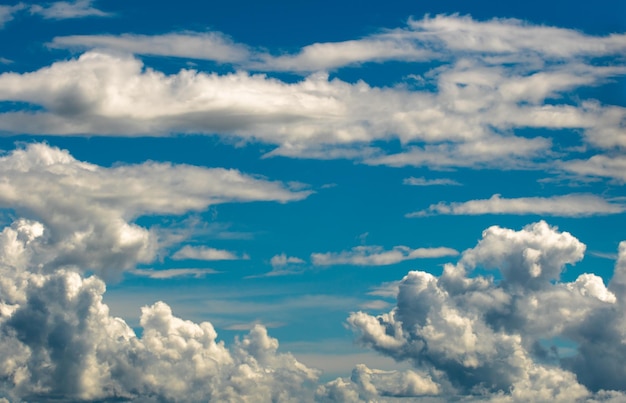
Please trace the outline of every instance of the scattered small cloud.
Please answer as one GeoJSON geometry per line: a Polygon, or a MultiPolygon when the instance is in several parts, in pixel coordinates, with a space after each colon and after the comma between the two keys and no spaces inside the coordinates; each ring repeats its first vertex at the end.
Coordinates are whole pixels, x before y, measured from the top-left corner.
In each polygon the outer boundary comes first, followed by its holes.
{"type": "Polygon", "coordinates": [[[93,0],[76,0],[72,2],[68,1],[59,1],[50,3],[46,3],[46,5],[32,5],[29,9],[31,14],[40,15],[46,19],[53,19],[57,20],[70,19],[89,17],[108,17],[113,15],[93,7],[93,0]]]}
{"type": "Polygon", "coordinates": [[[431,179],[427,179],[423,177],[410,177],[403,180],[403,184],[407,185],[416,186],[461,186],[461,184],[454,180],[445,178],[431,179]]]}

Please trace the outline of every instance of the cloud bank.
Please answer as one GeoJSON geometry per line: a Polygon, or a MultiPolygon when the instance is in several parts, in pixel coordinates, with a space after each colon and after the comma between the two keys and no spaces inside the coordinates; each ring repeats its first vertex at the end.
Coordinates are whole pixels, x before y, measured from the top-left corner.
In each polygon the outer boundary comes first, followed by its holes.
{"type": "MultiPolygon", "coordinates": [[[[558,280],[565,266],[581,260],[586,246],[567,232],[559,232],[542,221],[516,231],[493,226],[487,229],[476,247],[465,251],[456,265],[447,264],[440,278],[421,271],[410,272],[398,285],[397,305],[391,312],[377,316],[355,311],[347,321],[357,333],[360,343],[397,360],[411,362],[417,371],[427,374],[445,396],[467,396],[475,400],[512,401],[599,401],[624,398],[622,381],[626,375],[622,364],[626,351],[623,345],[626,296],[626,244],[622,241],[614,275],[607,288],[600,277],[592,274],[581,274],[574,282],[566,283],[558,280]],[[495,277],[472,273],[476,267],[495,271],[495,277]],[[570,351],[564,347],[574,344],[574,350],[570,351]]],[[[355,391],[364,399],[363,390],[352,380],[338,387],[346,392],[355,391]]]]}
{"type": "Polygon", "coordinates": [[[452,14],[409,21],[406,27],[382,31],[360,39],[335,43],[317,43],[304,47],[298,53],[275,56],[238,43],[219,32],[185,32],[151,36],[136,34],[57,37],[52,47],[79,47],[86,50],[79,58],[57,62],[30,73],[5,73],[0,76],[0,100],[28,103],[42,108],[38,111],[21,109],[0,113],[0,130],[10,134],[153,136],[166,136],[180,133],[215,134],[248,142],[259,142],[276,146],[265,156],[283,156],[299,158],[348,158],[374,165],[407,166],[527,169],[547,166],[579,175],[596,175],[623,180],[618,161],[599,161],[619,154],[624,144],[625,108],[575,96],[577,89],[601,85],[626,73],[620,56],[626,48],[626,35],[593,36],[564,28],[539,26],[512,19],[477,20],[452,14]],[[413,80],[399,78],[396,86],[378,87],[359,81],[353,83],[329,78],[326,70],[373,61],[382,63],[391,60],[418,63],[436,61],[442,65],[413,80]],[[174,74],[166,74],[144,65],[134,54],[204,58],[235,65],[237,73],[216,74],[184,69],[174,74]],[[553,142],[551,130],[573,130],[572,143],[589,149],[594,155],[586,156],[553,142]],[[304,73],[301,79],[290,83],[255,71],[304,73]],[[390,153],[383,144],[399,139],[402,150],[390,153]],[[532,135],[528,129],[542,130],[532,135]]]}
{"type": "Polygon", "coordinates": [[[291,354],[278,352],[278,342],[260,325],[253,325],[249,333],[226,347],[209,322],[195,323],[174,316],[169,306],[162,302],[143,307],[140,320],[141,338],[120,318],[112,317],[102,300],[105,284],[95,276],[86,277],[63,268],[45,274],[36,259],[46,229],[40,222],[20,218],[0,233],[0,393],[13,400],[42,400],[61,398],[75,401],[109,399],[152,401],[176,400],[183,396],[189,400],[311,402],[393,401],[408,397],[418,401],[447,401],[461,397],[468,401],[520,402],[525,401],[618,401],[625,397],[623,388],[625,349],[623,344],[626,296],[626,243],[621,243],[614,275],[607,288],[598,276],[584,273],[571,283],[558,281],[565,266],[581,261],[586,246],[571,235],[539,222],[518,231],[497,227],[487,228],[477,246],[464,252],[457,264],[447,264],[441,277],[413,270],[392,288],[398,303],[392,311],[375,317],[361,311],[351,314],[347,322],[358,334],[358,342],[396,360],[410,362],[415,368],[398,371],[382,371],[357,364],[351,376],[319,384],[319,372],[298,362],[291,354]],[[471,273],[477,268],[494,271],[495,277],[471,273]]]}

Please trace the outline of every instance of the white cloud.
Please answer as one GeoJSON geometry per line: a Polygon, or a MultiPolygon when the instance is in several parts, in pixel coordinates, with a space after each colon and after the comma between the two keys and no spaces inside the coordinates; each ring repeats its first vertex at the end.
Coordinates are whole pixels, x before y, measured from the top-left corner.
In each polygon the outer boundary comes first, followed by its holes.
{"type": "Polygon", "coordinates": [[[172,56],[196,59],[208,59],[220,62],[228,62],[232,63],[243,62],[251,57],[250,51],[246,46],[235,43],[223,34],[216,32],[199,33],[187,32],[153,36],[130,34],[125,34],[120,36],[106,35],[79,35],[54,38],[53,42],[49,46],[56,48],[62,47],[77,48],[109,48],[129,53],[160,56],[172,56]]]}
{"type": "Polygon", "coordinates": [[[294,54],[272,55],[264,51],[248,49],[228,41],[226,46],[230,49],[247,49],[241,56],[247,57],[223,58],[220,51],[214,54],[203,49],[198,39],[210,39],[206,44],[210,47],[214,46],[213,36],[222,37],[220,33],[207,33],[185,32],[151,36],[128,34],[118,36],[104,35],[91,35],[56,37],[51,45],[56,47],[107,48],[127,51],[137,54],[185,57],[229,62],[255,70],[303,72],[324,71],[367,62],[382,62],[392,60],[408,62],[426,62],[431,60],[445,59],[459,54],[463,57],[482,56],[485,61],[496,64],[504,61],[541,63],[572,58],[621,54],[626,48],[626,34],[617,34],[601,37],[586,35],[577,31],[555,27],[539,26],[512,19],[475,20],[468,16],[450,15],[440,15],[419,20],[409,20],[406,27],[386,30],[358,39],[339,42],[315,43],[304,47],[294,54]],[[547,36],[552,41],[544,41],[547,36]]]}
{"type": "Polygon", "coordinates": [[[626,157],[620,154],[612,156],[606,155],[597,155],[593,156],[587,160],[573,160],[567,161],[562,164],[563,169],[582,176],[595,176],[612,178],[621,183],[626,183],[626,157]]]}
{"type": "Polygon", "coordinates": [[[573,194],[560,196],[544,197],[503,198],[497,194],[488,199],[471,200],[466,202],[454,202],[450,203],[442,202],[430,206],[426,209],[407,214],[406,217],[417,217],[442,214],[453,215],[513,214],[518,215],[525,215],[529,214],[574,217],[581,217],[597,215],[618,214],[626,211],[626,205],[619,203],[614,203],[600,197],[589,194],[573,194]]]}
{"type": "Polygon", "coordinates": [[[441,387],[435,383],[428,374],[420,373],[411,370],[399,371],[385,371],[369,368],[365,365],[359,364],[353,370],[350,379],[339,378],[319,387],[316,393],[316,398],[322,402],[354,402],[377,401],[381,397],[396,397],[400,398],[429,396],[438,395],[441,387]]]}
{"type": "Polygon", "coordinates": [[[375,165],[490,168],[536,168],[538,163],[554,167],[557,156],[566,163],[571,152],[552,142],[549,131],[527,137],[515,135],[516,128],[577,130],[576,138],[602,153],[623,145],[624,108],[569,96],[579,88],[597,85],[626,74],[626,68],[619,60],[609,60],[626,49],[626,34],[597,37],[566,29],[538,26],[512,20],[475,21],[469,17],[439,16],[410,22],[407,28],[383,31],[362,39],[337,43],[314,44],[293,55],[272,56],[237,43],[219,33],[172,33],[163,35],[77,36],[56,38],[53,46],[109,47],[115,51],[91,50],[75,60],[62,61],[27,74],[7,73],[0,75],[0,100],[20,101],[42,106],[43,111],[14,111],[0,114],[0,130],[17,133],[80,135],[158,136],[189,132],[221,135],[278,146],[265,155],[327,159],[349,158],[375,165]],[[293,83],[248,73],[208,74],[186,69],[170,76],[146,67],[137,59],[118,52],[210,58],[222,62],[231,62],[244,69],[314,71],[369,61],[400,60],[441,60],[444,64],[420,77],[431,85],[417,89],[407,85],[373,87],[364,82],[348,83],[317,72],[293,83]],[[396,139],[401,141],[402,149],[391,155],[371,144],[396,139]],[[598,63],[596,57],[608,57],[608,62],[598,63]],[[545,44],[548,33],[555,43],[545,44]]]}
{"type": "Polygon", "coordinates": [[[191,268],[175,268],[173,269],[163,269],[159,270],[149,269],[138,269],[130,270],[129,273],[136,276],[147,277],[154,279],[169,279],[179,277],[187,277],[202,278],[210,274],[221,273],[213,269],[191,268]]]}
{"type": "Polygon", "coordinates": [[[423,177],[410,177],[403,180],[403,184],[413,186],[460,186],[461,184],[454,180],[446,178],[427,179],[423,177]]]}
{"type": "MultiPolygon", "coordinates": [[[[511,402],[534,401],[601,401],[610,397],[618,401],[623,395],[624,370],[620,363],[626,354],[622,341],[626,335],[623,325],[625,318],[621,307],[626,301],[626,242],[620,244],[619,258],[613,277],[607,288],[600,277],[584,273],[571,283],[562,283],[559,277],[567,264],[572,264],[582,259],[586,246],[567,232],[559,232],[542,221],[518,231],[493,226],[484,231],[482,239],[475,248],[465,251],[457,265],[447,264],[440,278],[421,271],[410,272],[400,283],[396,307],[388,313],[374,316],[361,312],[352,313],[348,321],[359,336],[359,342],[399,361],[409,361],[420,373],[427,373],[438,387],[442,398],[453,396],[468,396],[469,400],[511,402]],[[549,341],[557,339],[568,340],[576,345],[572,353],[560,357],[558,347],[549,341]],[[501,280],[470,272],[477,267],[501,272],[501,280]]],[[[354,381],[342,380],[341,388],[358,392],[354,381]]]]}
{"type": "MultiPolygon", "coordinates": [[[[192,400],[333,401],[369,401],[408,397],[445,400],[466,395],[470,401],[593,401],[623,398],[624,358],[626,283],[626,242],[621,243],[614,276],[608,287],[596,275],[584,274],[571,283],[561,283],[558,277],[565,267],[582,259],[585,246],[572,236],[540,222],[516,231],[498,227],[487,228],[477,246],[464,252],[457,265],[447,264],[441,277],[418,271],[410,272],[398,285],[397,305],[391,312],[374,317],[362,312],[353,313],[347,322],[359,333],[359,341],[396,360],[410,362],[415,368],[384,372],[357,364],[350,378],[342,378],[317,386],[318,372],[297,361],[291,354],[277,353],[278,341],[268,336],[265,327],[254,323],[248,335],[227,347],[209,322],[196,323],[175,317],[167,304],[159,302],[143,308],[139,323],[143,330],[140,339],[122,319],[110,316],[108,307],[102,303],[105,284],[95,276],[86,278],[63,269],[41,274],[37,258],[46,230],[41,223],[20,219],[0,232],[0,378],[0,392],[12,400],[46,400],[54,396],[74,400],[105,400],[115,398],[138,400],[171,400],[183,396],[192,400]],[[576,344],[575,353],[560,357],[557,348],[544,342],[560,338],[570,340],[576,344]],[[475,267],[501,271],[502,281],[469,272],[475,267]]],[[[300,300],[300,304],[337,306],[337,301],[328,296],[300,300]]]]}
{"type": "Polygon", "coordinates": [[[25,8],[24,3],[18,3],[18,4],[11,6],[4,5],[0,5],[0,28],[3,28],[5,24],[13,19],[15,14],[19,11],[25,8]]]}
{"type": "Polygon", "coordinates": [[[296,257],[288,256],[283,253],[282,254],[273,256],[270,261],[270,263],[274,269],[280,268],[284,268],[286,266],[290,264],[301,264],[306,263],[301,259],[296,257]]]}
{"type": "Polygon", "coordinates": [[[186,259],[210,261],[219,260],[231,260],[248,259],[249,257],[245,254],[241,257],[230,251],[201,246],[195,247],[187,245],[182,248],[173,254],[171,258],[175,260],[186,260],[186,259]]]}
{"type": "Polygon", "coordinates": [[[309,192],[292,192],[281,183],[256,178],[231,170],[151,162],[135,165],[119,165],[107,168],[76,160],[66,151],[43,144],[30,144],[24,148],[15,150],[0,158],[0,206],[40,221],[45,225],[45,233],[39,245],[42,249],[38,255],[44,267],[73,266],[96,271],[105,276],[113,275],[140,262],[147,263],[155,258],[160,243],[156,232],[133,223],[134,219],[146,214],[180,214],[190,211],[201,211],[214,204],[230,202],[247,202],[261,200],[286,202],[305,198],[309,192]]]}
{"type": "Polygon", "coordinates": [[[271,271],[258,275],[247,276],[248,279],[253,278],[283,276],[287,275],[302,274],[306,270],[305,261],[297,257],[288,256],[284,253],[274,256],[269,260],[272,267],[271,271]]]}
{"type": "Polygon", "coordinates": [[[405,246],[397,246],[390,250],[385,250],[379,246],[356,246],[350,250],[337,253],[330,252],[324,253],[313,253],[310,258],[315,266],[343,265],[374,266],[389,265],[408,260],[423,258],[434,258],[448,256],[453,256],[459,254],[456,250],[445,247],[412,249],[405,246]]]}
{"type": "Polygon", "coordinates": [[[92,6],[93,0],[76,0],[72,2],[66,1],[59,1],[45,4],[47,6],[36,5],[32,5],[29,9],[31,13],[40,15],[47,19],[55,19],[57,20],[90,17],[106,17],[111,15],[92,6]]]}

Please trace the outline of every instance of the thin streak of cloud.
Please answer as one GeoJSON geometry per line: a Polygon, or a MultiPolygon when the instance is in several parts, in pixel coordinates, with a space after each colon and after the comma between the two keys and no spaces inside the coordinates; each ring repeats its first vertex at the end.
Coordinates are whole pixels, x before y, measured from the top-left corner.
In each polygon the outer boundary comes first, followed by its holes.
{"type": "Polygon", "coordinates": [[[626,211],[626,204],[612,202],[591,194],[573,194],[561,196],[543,197],[503,198],[496,193],[491,198],[449,203],[445,202],[430,205],[427,209],[405,214],[409,218],[437,215],[468,215],[501,214],[524,215],[532,214],[568,217],[582,217],[598,215],[620,214],[626,211]]]}
{"type": "Polygon", "coordinates": [[[403,180],[403,184],[413,186],[461,186],[461,184],[454,180],[446,178],[428,179],[421,177],[410,177],[403,180]]]}
{"type": "Polygon", "coordinates": [[[394,264],[407,260],[423,258],[433,258],[458,255],[458,251],[445,247],[412,249],[405,246],[396,246],[390,250],[385,250],[379,246],[358,246],[349,250],[336,253],[332,252],[322,253],[313,253],[310,258],[315,266],[343,265],[372,266],[381,266],[394,264]]]}

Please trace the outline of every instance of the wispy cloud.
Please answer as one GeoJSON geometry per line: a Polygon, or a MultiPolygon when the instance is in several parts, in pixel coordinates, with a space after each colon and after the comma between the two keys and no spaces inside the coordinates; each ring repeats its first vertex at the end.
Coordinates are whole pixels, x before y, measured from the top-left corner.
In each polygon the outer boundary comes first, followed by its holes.
{"type": "Polygon", "coordinates": [[[446,178],[428,179],[421,177],[410,177],[403,180],[403,184],[413,186],[460,186],[461,184],[454,180],[446,178]]]}
{"type": "Polygon", "coordinates": [[[177,260],[184,260],[188,259],[193,260],[202,260],[206,261],[223,260],[234,260],[249,259],[248,254],[239,255],[233,252],[226,250],[217,249],[209,247],[199,246],[195,247],[195,246],[186,245],[171,256],[172,259],[177,260]]]}
{"type": "Polygon", "coordinates": [[[445,247],[412,249],[405,246],[396,246],[390,250],[385,250],[379,246],[357,246],[349,250],[336,253],[332,252],[322,253],[312,253],[311,258],[314,265],[319,266],[342,265],[375,266],[389,265],[408,260],[423,258],[434,258],[448,256],[454,256],[458,254],[456,250],[445,247]]]}
{"type": "Polygon", "coordinates": [[[592,194],[573,194],[561,196],[543,197],[503,198],[497,194],[488,199],[471,200],[466,202],[441,202],[430,206],[426,209],[407,214],[406,217],[420,217],[434,215],[467,215],[500,214],[526,215],[531,214],[570,217],[580,217],[597,215],[618,214],[626,211],[626,204],[620,203],[614,203],[592,194]]]}
{"type": "Polygon", "coordinates": [[[45,5],[32,5],[29,9],[32,14],[36,14],[48,19],[55,19],[57,20],[90,17],[107,17],[113,15],[93,7],[93,0],[76,0],[72,2],[66,1],[60,1],[49,3],[45,5]]]}
{"type": "Polygon", "coordinates": [[[136,269],[129,271],[129,273],[136,276],[152,278],[153,279],[170,279],[180,277],[186,277],[203,278],[211,274],[216,274],[221,272],[212,269],[190,268],[175,268],[173,269],[164,269],[160,270],[150,269],[136,269]]]}
{"type": "Polygon", "coordinates": [[[4,5],[0,5],[0,29],[3,28],[6,23],[13,20],[14,16],[18,11],[22,10],[27,6],[23,3],[18,3],[18,4],[11,6],[4,5]]]}

